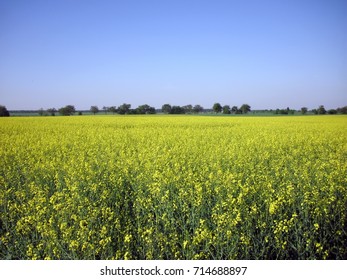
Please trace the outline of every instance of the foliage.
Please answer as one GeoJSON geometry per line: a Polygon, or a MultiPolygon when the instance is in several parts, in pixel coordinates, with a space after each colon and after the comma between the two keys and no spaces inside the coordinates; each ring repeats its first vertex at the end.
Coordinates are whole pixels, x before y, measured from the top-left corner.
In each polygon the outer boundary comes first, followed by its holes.
{"type": "Polygon", "coordinates": [[[184,109],[185,113],[189,114],[193,112],[193,106],[190,104],[186,105],[182,107],[184,109]]]}
{"type": "Polygon", "coordinates": [[[48,113],[42,108],[41,107],[38,111],[38,114],[41,116],[45,115],[48,113]]]}
{"type": "Polygon", "coordinates": [[[172,114],[185,114],[185,109],[183,107],[174,105],[174,107],[173,105],[169,113],[172,114]]]}
{"type": "Polygon", "coordinates": [[[326,112],[329,114],[336,114],[339,112],[335,109],[331,109],[326,112]]]}
{"type": "Polygon", "coordinates": [[[106,115],[110,110],[110,108],[106,106],[103,106],[102,109],[105,113],[106,115]]]}
{"type": "Polygon", "coordinates": [[[231,113],[230,106],[228,105],[224,105],[223,108],[223,114],[230,114],[231,113]]]}
{"type": "Polygon", "coordinates": [[[2,105],[0,105],[0,117],[9,117],[10,115],[10,114],[6,107],[2,105]]]}
{"type": "Polygon", "coordinates": [[[114,115],[117,111],[117,108],[114,106],[112,106],[108,108],[109,112],[113,113],[114,115]]]}
{"type": "Polygon", "coordinates": [[[202,106],[198,105],[196,105],[193,107],[192,105],[178,106],[176,105],[172,106],[169,104],[164,104],[162,107],[161,111],[164,113],[169,114],[184,114],[199,113],[203,111],[204,110],[202,106]]]}
{"type": "Polygon", "coordinates": [[[250,117],[145,116],[103,116],[96,118],[92,116],[51,118],[22,117],[0,120],[0,259],[347,259],[347,147],[346,116],[250,117]]]}
{"type": "Polygon", "coordinates": [[[306,107],[302,107],[301,110],[301,112],[303,115],[307,114],[308,110],[308,108],[306,107]]]}
{"type": "Polygon", "coordinates": [[[242,113],[242,114],[246,114],[251,111],[251,106],[247,104],[243,104],[240,108],[240,109],[242,113]]]}
{"type": "Polygon", "coordinates": [[[242,112],[237,108],[239,107],[236,106],[234,106],[231,108],[231,112],[235,114],[240,113],[242,112]]]}
{"type": "Polygon", "coordinates": [[[98,106],[92,106],[91,105],[90,110],[94,115],[99,112],[99,110],[98,106]]]}
{"type": "Polygon", "coordinates": [[[326,114],[327,111],[326,110],[323,105],[320,105],[318,109],[317,108],[317,113],[320,114],[326,114]]]}
{"type": "Polygon", "coordinates": [[[54,108],[49,108],[48,110],[47,108],[47,113],[51,115],[51,116],[55,116],[55,113],[58,111],[54,108]]]}
{"type": "Polygon", "coordinates": [[[345,106],[341,108],[337,108],[337,112],[341,114],[347,114],[347,106],[345,106]]]}
{"type": "Polygon", "coordinates": [[[142,105],[140,105],[135,111],[136,114],[155,114],[156,112],[155,108],[150,106],[146,104],[142,105]]]}
{"type": "Polygon", "coordinates": [[[76,111],[74,106],[72,105],[68,105],[64,107],[63,107],[58,110],[61,115],[65,116],[69,116],[75,114],[76,111]]]}
{"type": "Polygon", "coordinates": [[[215,113],[220,113],[222,111],[222,107],[220,103],[215,103],[212,108],[215,113]]]}
{"type": "Polygon", "coordinates": [[[127,114],[129,114],[131,106],[131,104],[127,104],[125,103],[121,105],[120,105],[117,110],[118,113],[122,115],[127,114]]]}
{"type": "Polygon", "coordinates": [[[203,112],[204,108],[200,105],[198,104],[193,107],[193,111],[194,113],[198,113],[203,112]]]}
{"type": "Polygon", "coordinates": [[[167,114],[171,112],[172,106],[169,104],[164,104],[162,107],[162,111],[163,113],[167,113],[167,114]]]}
{"type": "MultiPolygon", "coordinates": [[[[293,115],[295,112],[295,110],[293,110],[288,107],[285,109],[276,109],[274,113],[277,114],[287,115],[289,114],[293,115]]],[[[306,114],[307,110],[305,113],[305,107],[301,108],[301,110],[302,114],[306,114]]]]}

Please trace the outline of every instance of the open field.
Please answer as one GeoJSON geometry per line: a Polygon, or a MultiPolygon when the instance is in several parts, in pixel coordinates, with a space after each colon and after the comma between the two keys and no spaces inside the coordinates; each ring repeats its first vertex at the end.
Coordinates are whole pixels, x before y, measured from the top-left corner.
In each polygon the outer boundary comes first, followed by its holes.
{"type": "Polygon", "coordinates": [[[347,116],[247,117],[159,116],[93,116],[0,118],[0,259],[347,259],[347,116]]]}

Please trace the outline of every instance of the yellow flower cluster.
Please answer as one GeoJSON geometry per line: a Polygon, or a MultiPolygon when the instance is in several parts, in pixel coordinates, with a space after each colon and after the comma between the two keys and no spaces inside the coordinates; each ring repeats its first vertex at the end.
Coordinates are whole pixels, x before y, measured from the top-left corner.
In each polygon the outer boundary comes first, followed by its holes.
{"type": "Polygon", "coordinates": [[[347,118],[342,116],[262,117],[165,116],[144,116],[23,117],[0,119],[0,259],[326,259],[347,259],[347,118]]]}

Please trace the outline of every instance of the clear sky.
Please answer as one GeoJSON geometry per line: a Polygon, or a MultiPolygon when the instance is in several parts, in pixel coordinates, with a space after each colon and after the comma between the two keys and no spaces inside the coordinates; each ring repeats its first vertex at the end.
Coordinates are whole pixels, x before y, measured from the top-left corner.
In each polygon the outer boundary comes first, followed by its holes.
{"type": "Polygon", "coordinates": [[[237,107],[247,102],[253,109],[300,108],[305,106],[311,109],[323,105],[328,109],[347,105],[347,0],[292,0],[274,1],[260,0],[256,1],[240,0],[119,0],[107,1],[69,0],[43,1],[19,0],[0,0],[0,103],[10,110],[61,107],[72,103],[78,109],[89,109],[91,105],[104,106],[118,106],[124,103],[131,103],[133,108],[146,103],[157,108],[166,103],[173,105],[199,104],[210,109],[215,101],[237,107]]]}

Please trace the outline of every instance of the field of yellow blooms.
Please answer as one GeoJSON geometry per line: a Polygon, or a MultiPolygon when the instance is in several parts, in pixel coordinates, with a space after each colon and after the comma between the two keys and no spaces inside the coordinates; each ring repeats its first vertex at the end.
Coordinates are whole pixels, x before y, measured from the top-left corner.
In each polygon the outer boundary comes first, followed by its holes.
{"type": "Polygon", "coordinates": [[[347,116],[241,117],[197,116],[158,116],[87,116],[57,117],[19,117],[0,118],[0,259],[347,259],[347,116]]]}

